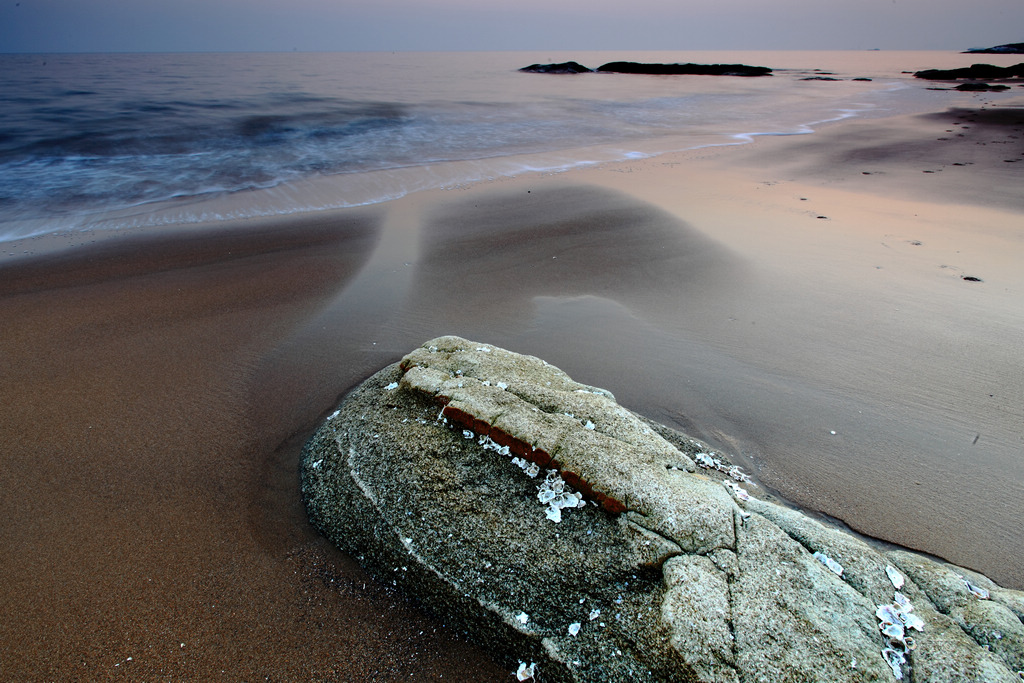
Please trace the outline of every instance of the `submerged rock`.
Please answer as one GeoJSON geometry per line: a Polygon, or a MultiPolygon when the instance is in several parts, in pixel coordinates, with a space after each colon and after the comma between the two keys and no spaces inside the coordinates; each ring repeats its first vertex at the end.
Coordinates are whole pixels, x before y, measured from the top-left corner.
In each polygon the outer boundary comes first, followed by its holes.
{"type": "Polygon", "coordinates": [[[1009,86],[998,84],[990,84],[982,82],[970,82],[960,84],[955,88],[956,90],[973,92],[1002,91],[1010,89],[1009,86]]]}
{"type": "Polygon", "coordinates": [[[434,339],[366,381],[349,395],[307,443],[301,460],[303,493],[312,524],[386,582],[391,582],[470,635],[508,663],[545,681],[891,681],[896,671],[882,651],[915,681],[985,680],[1020,683],[1016,672],[1024,666],[1024,594],[1000,588],[982,576],[907,552],[885,551],[788,508],[735,492],[738,469],[725,467],[704,444],[638,417],[618,404],[609,392],[579,383],[540,359],[455,337],[434,339]],[[897,599],[894,615],[914,610],[914,650],[903,636],[890,640],[903,626],[876,618],[876,611],[897,599]],[[556,523],[550,513],[552,496],[566,496],[556,523]],[[842,565],[841,576],[813,554],[842,565]]]}

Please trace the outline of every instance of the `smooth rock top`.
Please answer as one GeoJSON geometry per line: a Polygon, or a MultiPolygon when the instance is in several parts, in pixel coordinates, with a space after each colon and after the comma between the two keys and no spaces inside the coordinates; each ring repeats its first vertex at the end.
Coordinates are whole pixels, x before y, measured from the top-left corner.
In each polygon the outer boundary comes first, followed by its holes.
{"type": "Polygon", "coordinates": [[[609,392],[576,382],[542,360],[453,336],[432,340],[366,381],[348,396],[305,446],[301,467],[303,493],[312,522],[338,546],[491,649],[525,680],[564,681],[891,681],[1000,681],[1020,683],[1024,662],[1024,594],[1000,588],[981,575],[903,551],[887,551],[763,498],[744,475],[704,444],[642,418],[619,406],[609,392]]]}

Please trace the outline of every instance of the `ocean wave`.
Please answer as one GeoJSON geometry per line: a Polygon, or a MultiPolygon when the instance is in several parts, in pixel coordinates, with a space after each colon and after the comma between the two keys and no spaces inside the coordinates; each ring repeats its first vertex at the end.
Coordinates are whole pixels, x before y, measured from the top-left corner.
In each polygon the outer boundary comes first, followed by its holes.
{"type": "MultiPolygon", "coordinates": [[[[422,172],[397,174],[418,188],[439,164],[490,161],[489,168],[505,173],[516,164],[494,161],[563,152],[560,168],[588,161],[572,157],[572,150],[603,148],[602,159],[686,148],[706,138],[766,134],[791,133],[854,110],[840,95],[812,101],[779,85],[712,81],[620,80],[561,81],[572,87],[551,91],[552,81],[493,68],[484,82],[469,63],[445,81],[411,63],[409,70],[371,69],[351,83],[319,63],[311,75],[279,74],[265,81],[220,72],[216,56],[194,57],[183,65],[153,56],[132,56],[151,68],[114,79],[111,64],[127,69],[129,56],[108,56],[110,72],[81,77],[80,63],[69,57],[64,67],[79,74],[73,86],[47,70],[46,77],[19,72],[22,80],[9,89],[9,106],[0,115],[0,224],[73,226],[85,224],[100,215],[129,213],[138,220],[138,207],[228,196],[355,174],[395,172],[416,167],[422,172]],[[748,133],[756,124],[768,133],[748,133]]],[[[360,190],[321,203],[276,204],[278,211],[367,203],[406,191],[388,183],[376,194],[363,183],[333,182],[339,193],[357,185],[360,190]]],[[[275,68],[288,62],[278,57],[275,68]]]]}

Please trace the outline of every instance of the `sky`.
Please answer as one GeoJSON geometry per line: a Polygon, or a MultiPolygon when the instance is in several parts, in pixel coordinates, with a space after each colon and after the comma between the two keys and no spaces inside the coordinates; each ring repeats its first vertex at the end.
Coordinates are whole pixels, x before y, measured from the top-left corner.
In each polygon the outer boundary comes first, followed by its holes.
{"type": "Polygon", "coordinates": [[[1024,41],[1024,0],[0,0],[0,52],[352,51],[575,50],[904,49],[958,50],[1024,41]]]}

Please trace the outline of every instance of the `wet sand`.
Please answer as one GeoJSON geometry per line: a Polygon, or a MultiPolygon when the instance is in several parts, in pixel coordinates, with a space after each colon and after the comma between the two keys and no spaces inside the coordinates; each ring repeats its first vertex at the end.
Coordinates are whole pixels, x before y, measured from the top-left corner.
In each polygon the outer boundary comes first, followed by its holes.
{"type": "Polygon", "coordinates": [[[364,574],[355,563],[332,549],[309,528],[297,492],[297,457],[303,435],[288,439],[293,427],[255,420],[252,411],[280,388],[253,382],[266,354],[349,282],[378,243],[378,217],[371,213],[253,228],[117,240],[61,258],[53,271],[34,264],[0,271],[0,315],[6,321],[0,334],[2,417],[2,589],[4,655],[0,659],[3,680],[259,680],[417,680],[442,677],[484,681],[503,675],[483,654],[364,574]]]}
{"type": "Polygon", "coordinates": [[[1004,585],[1022,589],[1024,470],[1024,273],[1024,114],[1004,109],[833,124],[812,136],[763,139],[751,146],[705,150],[552,176],[533,176],[417,195],[366,210],[102,239],[93,246],[0,264],[0,395],[2,586],[4,654],[0,674],[6,679],[128,679],[499,680],[511,670],[362,572],[308,528],[298,495],[297,464],[302,441],[349,387],[433,335],[453,333],[539,355],[582,381],[608,388],[627,406],[704,438],[734,454],[768,489],[873,536],[926,551],[985,572],[1004,585]]]}

